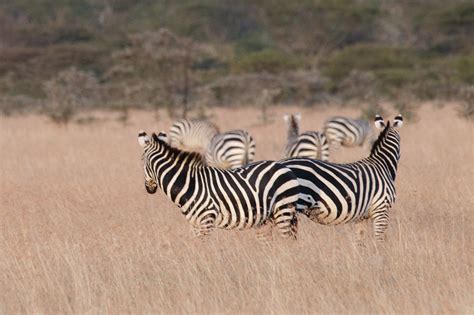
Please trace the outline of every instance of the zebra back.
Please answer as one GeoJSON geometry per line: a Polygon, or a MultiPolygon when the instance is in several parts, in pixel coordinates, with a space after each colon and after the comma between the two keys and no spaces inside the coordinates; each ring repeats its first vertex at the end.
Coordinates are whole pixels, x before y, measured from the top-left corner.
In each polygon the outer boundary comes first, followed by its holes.
{"type": "Polygon", "coordinates": [[[368,121],[363,119],[355,119],[338,116],[330,119],[325,122],[323,128],[323,132],[331,145],[337,147],[340,145],[350,147],[363,145],[366,140],[372,135],[372,129],[368,121]]]}
{"type": "Polygon", "coordinates": [[[169,144],[174,147],[187,151],[192,151],[201,152],[205,150],[214,136],[219,133],[218,127],[209,121],[199,120],[190,120],[182,119],[174,122],[170,128],[169,137],[169,144]]]}
{"type": "Polygon", "coordinates": [[[224,169],[234,169],[242,167],[252,162],[255,156],[256,146],[254,139],[246,130],[234,130],[220,134],[213,137],[206,151],[206,161],[208,165],[224,169]]]}

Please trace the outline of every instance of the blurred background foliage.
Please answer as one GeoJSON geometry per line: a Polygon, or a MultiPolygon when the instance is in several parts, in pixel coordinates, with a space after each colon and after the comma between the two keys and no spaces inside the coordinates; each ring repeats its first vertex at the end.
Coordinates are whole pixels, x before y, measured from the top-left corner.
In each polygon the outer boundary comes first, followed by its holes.
{"type": "Polygon", "coordinates": [[[412,99],[462,99],[472,103],[474,76],[474,2],[461,0],[446,1],[438,0],[410,1],[381,0],[307,0],[297,1],[275,0],[199,0],[161,1],[141,0],[13,0],[0,2],[0,109],[5,113],[45,109],[52,101],[57,108],[65,92],[59,90],[64,86],[77,100],[84,87],[73,82],[87,81],[87,91],[95,91],[77,101],[66,101],[70,108],[72,103],[85,108],[161,107],[174,108],[181,103],[185,109],[198,105],[217,106],[247,105],[260,97],[264,90],[277,91],[271,102],[312,105],[333,100],[377,102],[381,100],[405,97],[412,99]],[[60,83],[66,76],[69,83],[60,83]]]}

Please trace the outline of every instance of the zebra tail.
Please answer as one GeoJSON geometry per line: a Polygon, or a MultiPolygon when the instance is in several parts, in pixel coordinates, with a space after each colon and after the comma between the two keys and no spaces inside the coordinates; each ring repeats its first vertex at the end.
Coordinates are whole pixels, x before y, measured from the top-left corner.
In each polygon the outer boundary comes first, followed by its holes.
{"type": "Polygon", "coordinates": [[[249,157],[250,149],[250,145],[249,141],[246,141],[245,148],[245,152],[243,162],[243,166],[245,166],[249,164],[249,157]]]}
{"type": "Polygon", "coordinates": [[[245,152],[243,162],[243,166],[245,166],[251,163],[250,158],[250,151],[252,148],[253,142],[254,144],[253,139],[249,133],[246,133],[245,150],[245,152]]]}

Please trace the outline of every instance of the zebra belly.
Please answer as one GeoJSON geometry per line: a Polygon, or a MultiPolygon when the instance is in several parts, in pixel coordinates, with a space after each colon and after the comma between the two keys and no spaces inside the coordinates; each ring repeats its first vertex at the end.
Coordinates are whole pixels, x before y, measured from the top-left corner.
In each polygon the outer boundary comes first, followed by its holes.
{"type": "Polygon", "coordinates": [[[223,209],[218,215],[216,219],[216,227],[223,229],[238,229],[240,230],[252,228],[252,227],[261,225],[263,223],[269,218],[267,217],[258,217],[256,212],[259,212],[254,210],[252,216],[240,216],[236,217],[235,212],[233,213],[227,209],[223,209]]]}
{"type": "MultiPolygon", "coordinates": [[[[368,214],[367,206],[365,209],[357,209],[355,198],[354,196],[347,195],[342,198],[335,199],[323,193],[321,193],[315,196],[312,196],[312,205],[301,211],[312,220],[324,225],[334,225],[358,221],[368,214]]],[[[306,201],[311,201],[309,197],[306,201]]]]}
{"type": "Polygon", "coordinates": [[[242,202],[238,201],[234,202],[228,202],[220,200],[217,203],[219,207],[218,215],[216,219],[216,227],[224,229],[248,229],[262,224],[268,219],[270,212],[265,216],[261,215],[263,212],[260,201],[257,199],[242,202]]]}

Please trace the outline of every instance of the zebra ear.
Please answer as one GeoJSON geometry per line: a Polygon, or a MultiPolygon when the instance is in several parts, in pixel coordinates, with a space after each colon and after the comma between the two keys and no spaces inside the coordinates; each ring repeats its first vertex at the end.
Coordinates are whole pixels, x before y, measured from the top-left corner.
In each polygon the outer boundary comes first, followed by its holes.
{"type": "Polygon", "coordinates": [[[398,128],[402,127],[403,123],[403,116],[400,114],[398,115],[394,118],[394,127],[398,128]]]}
{"type": "Polygon", "coordinates": [[[152,134],[152,138],[154,142],[158,142],[160,141],[164,142],[168,144],[168,138],[165,132],[159,132],[158,135],[155,133],[152,134]]]}
{"type": "Polygon", "coordinates": [[[296,113],[294,116],[294,117],[297,121],[301,121],[301,114],[300,113],[296,113]]]}
{"type": "Polygon", "coordinates": [[[377,115],[376,114],[374,121],[375,127],[378,129],[384,129],[386,125],[382,117],[383,116],[377,115]]]}
{"type": "Polygon", "coordinates": [[[164,131],[160,131],[157,137],[160,140],[168,144],[169,144],[169,140],[166,133],[164,131]]]}
{"type": "Polygon", "coordinates": [[[145,131],[140,131],[138,135],[138,142],[140,145],[140,146],[144,147],[150,143],[150,139],[148,135],[147,135],[145,131]]]}
{"type": "Polygon", "coordinates": [[[289,122],[289,116],[290,115],[286,114],[283,116],[283,120],[287,123],[289,122]]]}

